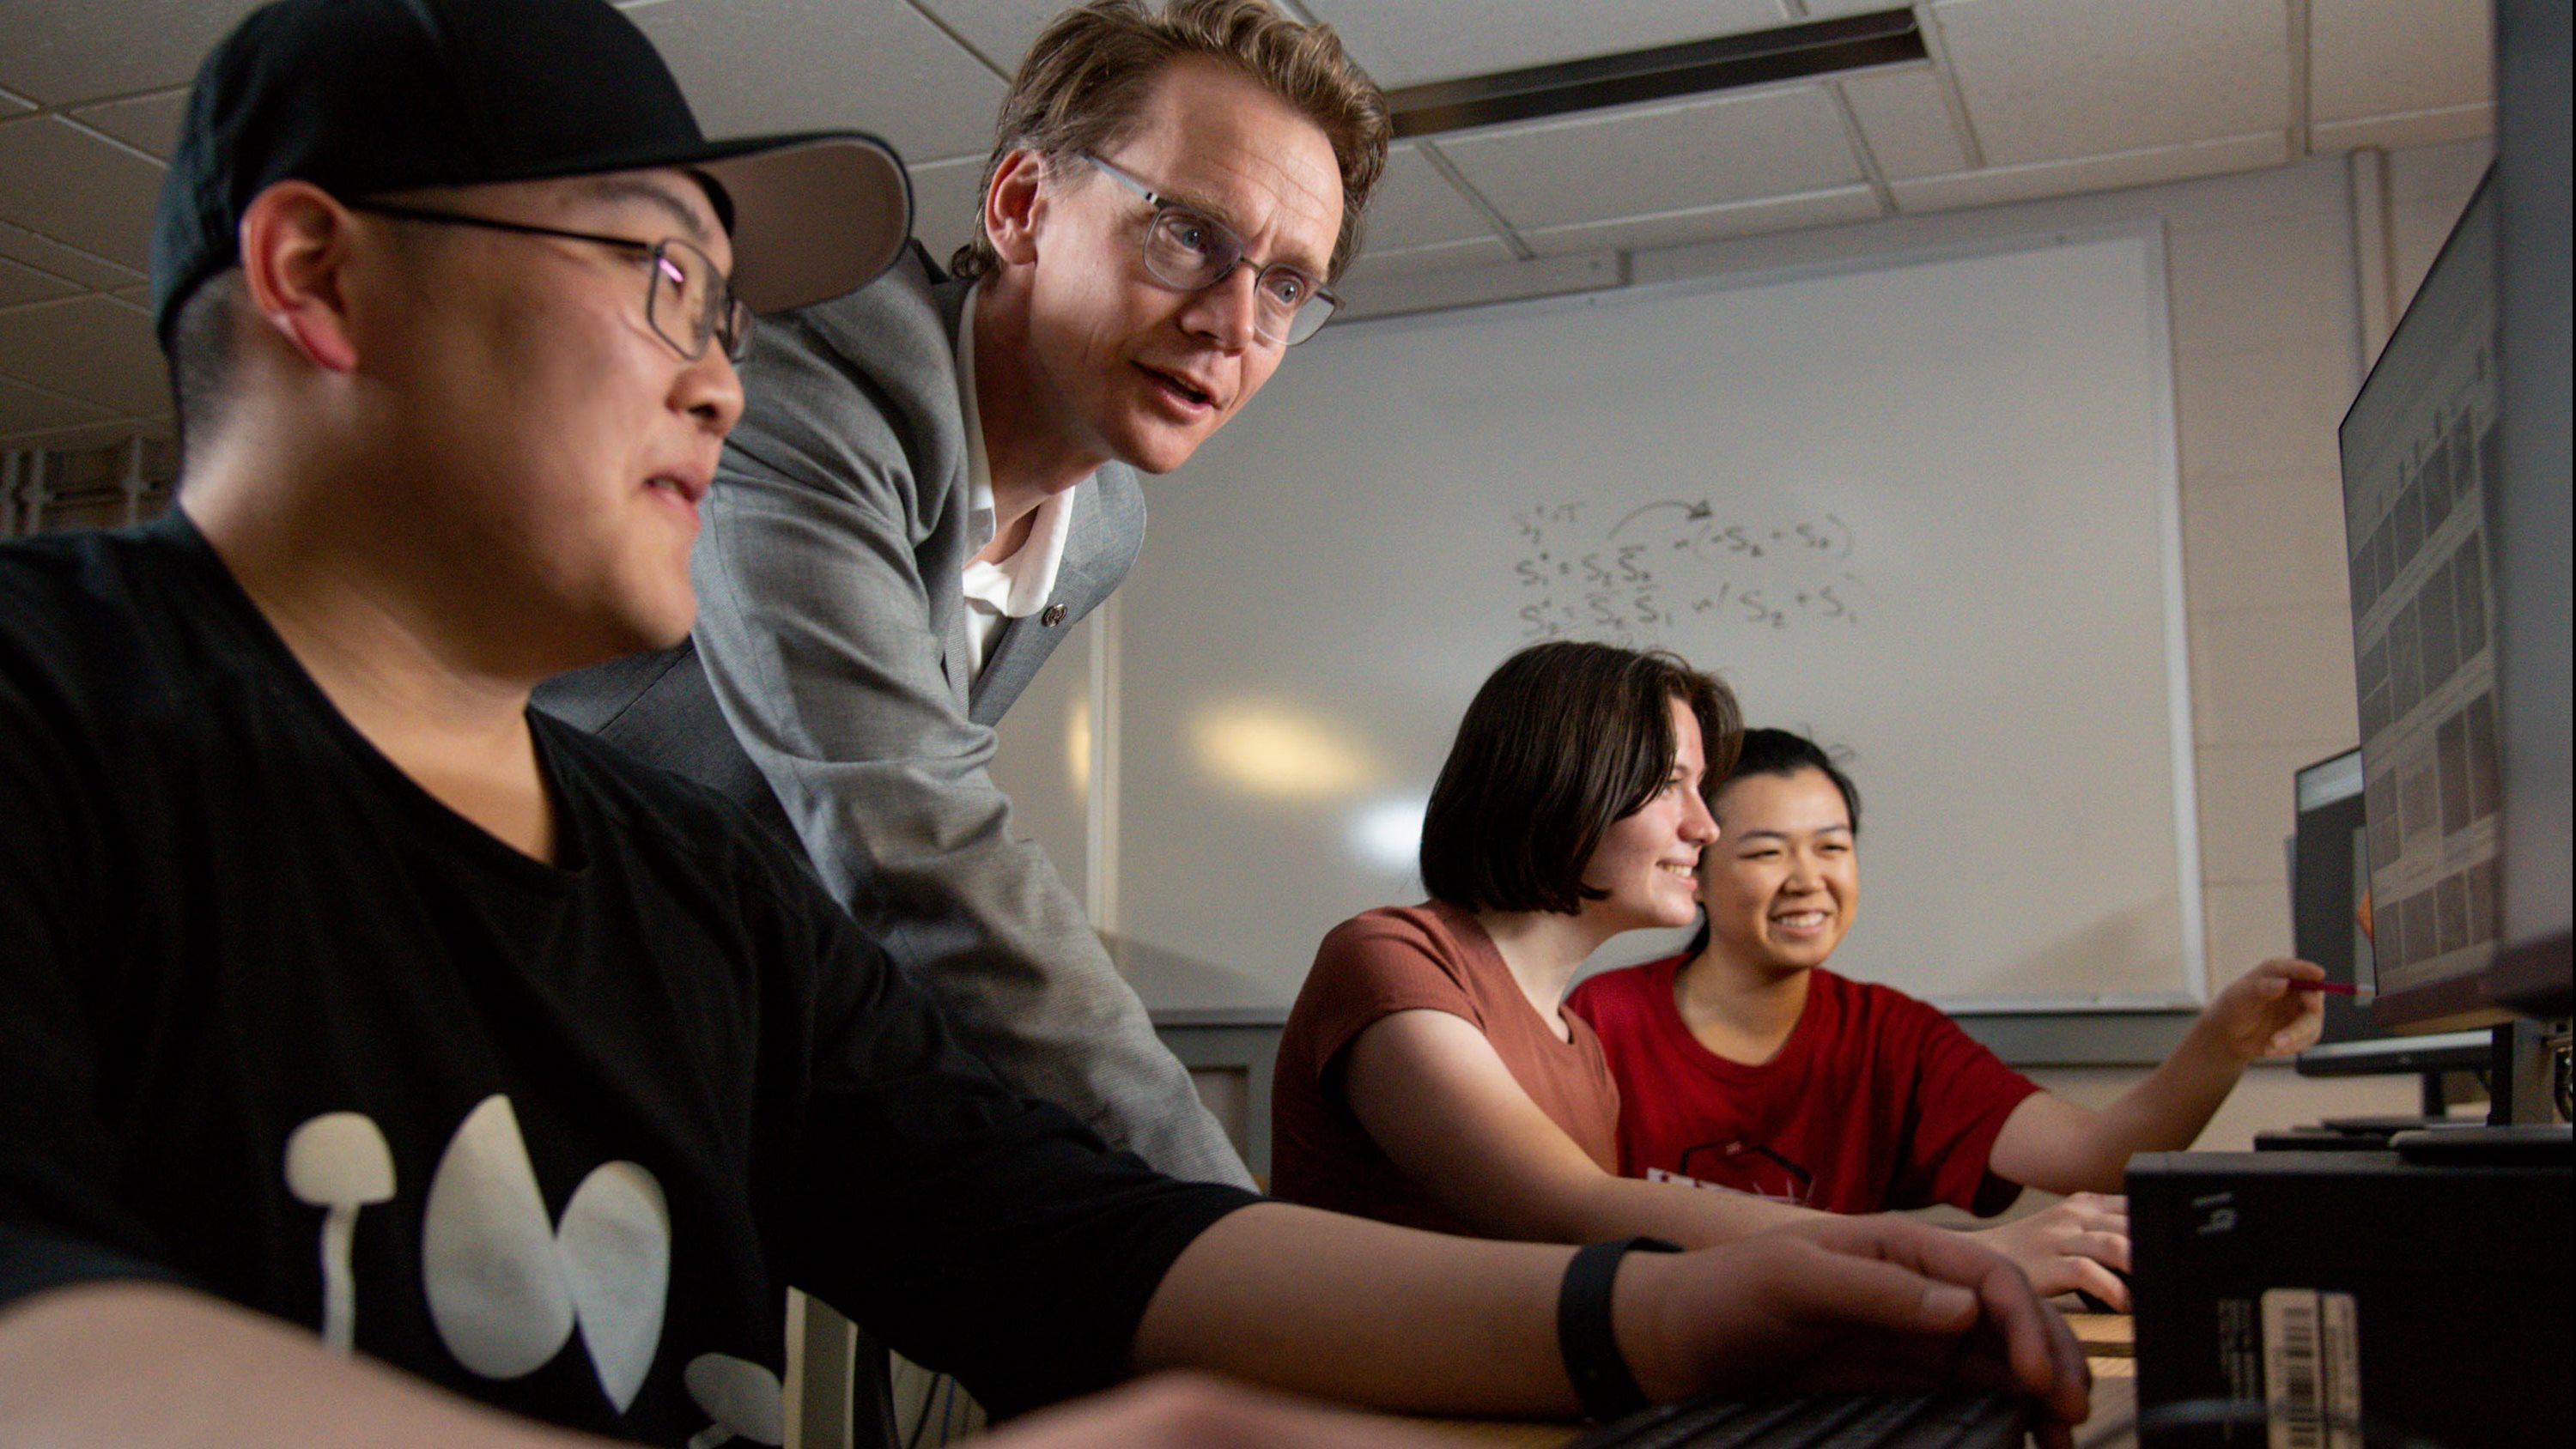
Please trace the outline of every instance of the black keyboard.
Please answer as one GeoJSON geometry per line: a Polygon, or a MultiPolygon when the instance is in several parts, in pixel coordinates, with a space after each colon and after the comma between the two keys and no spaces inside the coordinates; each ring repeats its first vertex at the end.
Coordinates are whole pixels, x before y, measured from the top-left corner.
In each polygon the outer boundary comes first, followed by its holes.
{"type": "Polygon", "coordinates": [[[1703,1399],[1652,1408],[1592,1431],[1567,1449],[2022,1449],[2026,1439],[2027,1401],[2005,1394],[1933,1396],[1831,1395],[1769,1401],[1703,1399]]]}

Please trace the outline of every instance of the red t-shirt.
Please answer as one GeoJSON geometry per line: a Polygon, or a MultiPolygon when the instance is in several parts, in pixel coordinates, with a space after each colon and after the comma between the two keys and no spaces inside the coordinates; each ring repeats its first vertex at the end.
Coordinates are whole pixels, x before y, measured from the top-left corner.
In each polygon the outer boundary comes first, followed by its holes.
{"type": "Polygon", "coordinates": [[[1617,1172],[1618,1096],[1598,1038],[1581,1019],[1569,1019],[1572,1041],[1561,1041],[1521,991],[1486,932],[1467,911],[1435,901],[1420,907],[1374,909],[1344,923],[1325,938],[1279,1041],[1273,1087],[1272,1195],[1285,1200],[1433,1231],[1474,1236],[1474,1232],[1387,1158],[1350,1108],[1342,1085],[1347,1048],[1369,1025],[1400,1010],[1434,1009],[1462,1017],[1482,1031],[1521,1088],[1607,1172],[1617,1172]]]}
{"type": "Polygon", "coordinates": [[[1674,981],[1682,956],[1594,976],[1575,990],[1566,1004],[1596,1028],[1619,1089],[1621,1170],[1625,1175],[1737,1189],[1835,1212],[1862,1213],[1949,1203],[1985,1216],[2000,1211],[2018,1197],[2019,1187],[1988,1172],[1990,1150],[2008,1115],[2038,1086],[2001,1062],[1936,1009],[1899,991],[1814,969],[1802,1016],[1771,1061],[1752,1067],[1713,1054],[1689,1031],[1675,1002],[1674,981]]]}

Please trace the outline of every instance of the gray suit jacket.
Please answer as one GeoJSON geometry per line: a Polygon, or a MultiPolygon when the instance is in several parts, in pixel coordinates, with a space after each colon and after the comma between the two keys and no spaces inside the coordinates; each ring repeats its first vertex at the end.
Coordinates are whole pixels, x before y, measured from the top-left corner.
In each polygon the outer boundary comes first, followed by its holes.
{"type": "Polygon", "coordinates": [[[744,372],[749,409],[726,446],[692,565],[700,615],[690,643],[551,681],[537,703],[658,763],[725,790],[801,843],[823,882],[908,972],[936,995],[958,1035],[1018,1091],[1061,1103],[1116,1144],[1177,1176],[1250,1185],[1245,1170],[1039,846],[1014,836],[1009,803],[988,777],[996,723],[1060,640],[1123,580],[1142,541],[1146,510],[1133,471],[1112,462],[1076,493],[1056,591],[1041,614],[1007,622],[970,685],[961,572],[972,554],[965,440],[953,350],[966,287],[933,283],[917,249],[857,294],[762,322],[744,372]]]}

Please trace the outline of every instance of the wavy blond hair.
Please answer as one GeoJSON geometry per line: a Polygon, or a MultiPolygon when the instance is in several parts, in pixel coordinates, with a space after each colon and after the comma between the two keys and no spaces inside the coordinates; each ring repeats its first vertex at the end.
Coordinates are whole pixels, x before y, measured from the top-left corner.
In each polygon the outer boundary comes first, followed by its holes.
{"type": "Polygon", "coordinates": [[[1145,98],[1171,61],[1194,55],[1220,61],[1252,79],[1318,126],[1333,149],[1343,188],[1342,220],[1328,271],[1338,278],[1359,245],[1361,215],[1383,172],[1391,129],[1383,93],[1347,56],[1330,25],[1305,25],[1282,16],[1262,0],[1173,0],[1158,14],[1137,0],[1094,0],[1058,15],[1041,34],[1023,61],[1001,109],[994,143],[977,192],[978,217],[973,240],[954,254],[949,268],[955,276],[979,279],[1000,265],[981,223],[981,208],[1000,162],[1014,151],[1031,150],[1050,160],[1107,151],[1131,134],[1145,98]]]}

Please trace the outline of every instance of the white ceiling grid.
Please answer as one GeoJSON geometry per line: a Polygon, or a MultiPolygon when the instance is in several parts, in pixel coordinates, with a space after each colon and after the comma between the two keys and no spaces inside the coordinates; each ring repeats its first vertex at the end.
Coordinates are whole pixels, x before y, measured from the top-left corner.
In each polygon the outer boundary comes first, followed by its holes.
{"type": "MultiPolygon", "coordinates": [[[[2490,127],[2485,0],[1916,0],[1929,60],[1834,77],[1421,138],[1395,148],[1350,287],[1398,275],[1564,259],[2260,168],[2310,152],[2464,139],[2490,127]]],[[[252,0],[12,0],[0,22],[0,446],[70,447],[168,428],[166,393],[146,314],[149,216],[195,64],[252,0]]],[[[1064,0],[629,0],[625,7],[668,57],[711,134],[850,126],[884,135],[912,161],[922,238],[941,259],[969,234],[983,149],[1011,67],[1064,0]]],[[[1883,9],[1881,0],[1295,0],[1287,9],[1335,25],[1359,61],[1391,88],[1883,9]]]]}

